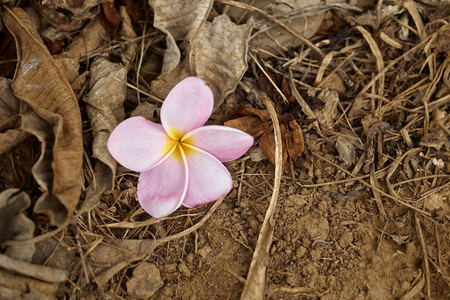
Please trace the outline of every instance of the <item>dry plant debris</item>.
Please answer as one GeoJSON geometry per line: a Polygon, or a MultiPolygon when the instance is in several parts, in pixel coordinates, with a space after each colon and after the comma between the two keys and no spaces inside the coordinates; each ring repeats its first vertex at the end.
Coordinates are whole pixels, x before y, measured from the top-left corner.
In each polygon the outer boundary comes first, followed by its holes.
{"type": "Polygon", "coordinates": [[[1,299],[264,299],[422,299],[450,299],[450,5],[444,1],[291,1],[218,0],[214,1],[82,1],[48,0],[27,2],[3,1],[0,10],[0,293],[1,299]],[[163,219],[153,219],[137,204],[137,174],[115,163],[105,148],[105,141],[118,123],[132,116],[142,116],[159,123],[159,106],[172,87],[187,76],[199,76],[212,88],[215,98],[214,113],[209,123],[239,127],[257,138],[248,155],[226,164],[234,180],[231,193],[210,205],[181,209],[163,219]]]}

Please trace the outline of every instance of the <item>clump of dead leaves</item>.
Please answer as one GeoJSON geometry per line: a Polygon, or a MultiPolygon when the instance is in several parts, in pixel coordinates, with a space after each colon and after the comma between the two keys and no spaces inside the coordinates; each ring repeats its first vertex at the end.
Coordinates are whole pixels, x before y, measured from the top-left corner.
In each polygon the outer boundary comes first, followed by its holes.
{"type": "MultiPolygon", "coordinates": [[[[259,144],[264,154],[271,163],[275,165],[275,139],[273,125],[268,111],[254,108],[246,108],[238,112],[241,117],[227,121],[224,125],[239,129],[253,136],[255,139],[260,137],[260,141],[259,144]]],[[[293,158],[300,157],[303,153],[305,149],[303,134],[300,126],[291,114],[285,114],[283,115],[277,114],[280,125],[282,140],[283,157],[282,162],[283,166],[291,165],[293,158]]]]}

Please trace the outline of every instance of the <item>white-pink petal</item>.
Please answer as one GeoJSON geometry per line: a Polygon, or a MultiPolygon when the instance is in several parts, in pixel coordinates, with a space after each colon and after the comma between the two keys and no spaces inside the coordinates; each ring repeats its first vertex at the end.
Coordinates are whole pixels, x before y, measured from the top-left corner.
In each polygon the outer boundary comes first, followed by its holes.
{"type": "Polygon", "coordinates": [[[180,207],[186,195],[188,184],[188,174],[186,161],[183,153],[183,162],[173,156],[170,156],[159,165],[151,169],[140,174],[139,181],[137,188],[137,195],[139,203],[145,211],[155,218],[160,218],[168,215],[180,207]]]}
{"type": "Polygon", "coordinates": [[[234,160],[241,156],[253,145],[254,141],[252,136],[244,132],[237,129],[225,126],[218,126],[212,125],[210,126],[206,126],[195,129],[187,134],[183,139],[186,142],[209,153],[222,162],[234,160]]]}
{"type": "Polygon", "coordinates": [[[110,153],[119,163],[125,167],[134,171],[140,172],[148,170],[162,161],[170,149],[167,149],[167,145],[170,140],[163,128],[162,125],[149,121],[142,117],[132,117],[120,123],[112,132],[108,140],[107,146],[110,153]]]}
{"type": "Polygon", "coordinates": [[[161,108],[161,122],[168,135],[177,140],[181,138],[185,134],[194,129],[203,126],[210,116],[211,115],[214,103],[214,98],[211,89],[206,85],[204,81],[196,77],[188,77],[177,84],[171,91],[166,98],[161,108]]]}
{"type": "Polygon", "coordinates": [[[188,151],[186,157],[188,166],[189,178],[188,188],[186,196],[182,204],[189,208],[214,201],[229,193],[232,187],[232,181],[230,173],[223,164],[214,157],[201,149],[196,149],[194,150],[188,151]]]}

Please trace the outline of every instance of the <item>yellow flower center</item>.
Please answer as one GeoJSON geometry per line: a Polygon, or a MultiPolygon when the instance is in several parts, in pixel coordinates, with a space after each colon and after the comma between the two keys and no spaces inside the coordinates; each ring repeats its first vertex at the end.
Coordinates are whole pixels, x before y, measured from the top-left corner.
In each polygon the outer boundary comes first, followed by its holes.
{"type": "Polygon", "coordinates": [[[181,162],[183,161],[182,151],[186,157],[194,155],[197,152],[191,147],[194,143],[194,139],[192,136],[184,138],[182,133],[177,130],[171,130],[170,135],[167,136],[167,141],[162,150],[165,156],[171,152],[170,156],[181,162]],[[177,137],[177,139],[173,139],[171,136],[177,137]]]}

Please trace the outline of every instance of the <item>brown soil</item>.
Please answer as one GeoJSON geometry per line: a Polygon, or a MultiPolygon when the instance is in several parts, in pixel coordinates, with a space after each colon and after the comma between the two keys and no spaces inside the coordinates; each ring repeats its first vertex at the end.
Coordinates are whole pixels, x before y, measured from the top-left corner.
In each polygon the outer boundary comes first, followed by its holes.
{"type": "MultiPolygon", "coordinates": [[[[347,194],[355,185],[335,184],[323,187],[302,187],[300,183],[309,179],[307,169],[294,172],[297,179],[292,179],[292,172],[285,169],[275,221],[276,226],[267,275],[267,299],[399,299],[406,295],[405,299],[419,299],[426,296],[423,289],[412,289],[418,285],[424,288],[423,255],[414,220],[414,213],[400,208],[393,203],[384,203],[389,218],[386,222],[379,214],[370,190],[362,188],[356,196],[342,200],[333,199],[332,193],[347,194]]],[[[161,248],[148,260],[159,266],[165,286],[155,294],[154,299],[239,299],[253,254],[252,250],[255,246],[270,193],[273,168],[267,164],[246,162],[246,169],[253,173],[243,176],[256,190],[242,185],[241,198],[237,197],[238,189],[234,189],[203,228],[191,236],[161,248]]],[[[429,219],[419,217],[428,251],[440,256],[442,270],[449,270],[449,245],[448,224],[437,224],[429,219]],[[441,241],[438,247],[436,236],[441,241]]],[[[447,283],[436,267],[430,264],[430,282],[433,299],[448,299],[450,295],[447,283]]],[[[328,183],[343,177],[337,169],[316,161],[314,165],[315,174],[321,173],[321,178],[328,183]]],[[[240,163],[236,161],[237,170],[240,163]]]]}

